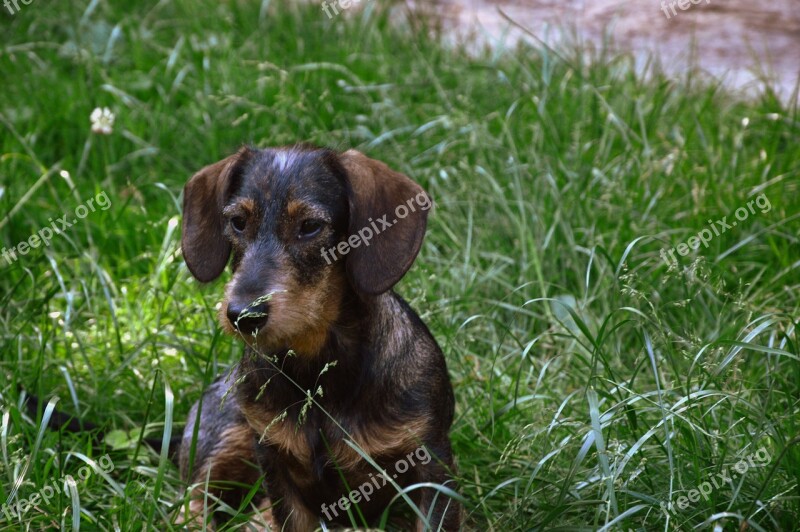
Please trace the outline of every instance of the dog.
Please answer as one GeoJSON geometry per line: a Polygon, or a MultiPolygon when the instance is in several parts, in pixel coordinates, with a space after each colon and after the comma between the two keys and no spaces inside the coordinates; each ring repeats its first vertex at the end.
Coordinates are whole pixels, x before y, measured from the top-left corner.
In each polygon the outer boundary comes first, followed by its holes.
{"type": "MultiPolygon", "coordinates": [[[[250,500],[263,512],[263,523],[279,530],[302,531],[351,525],[353,517],[363,525],[374,525],[400,489],[424,482],[455,488],[455,466],[448,433],[454,417],[454,396],[443,353],[424,322],[392,288],[404,276],[417,256],[424,238],[431,199],[412,179],[353,149],[343,152],[303,144],[264,150],[248,147],[197,172],[185,185],[182,252],[189,271],[201,283],[216,280],[231,261],[232,272],[218,316],[224,330],[245,342],[244,355],[229,377],[216,380],[191,409],[179,452],[180,473],[190,490],[185,516],[201,513],[205,494],[235,507],[260,484],[265,491],[250,500]],[[427,464],[419,455],[429,452],[427,464]]],[[[413,517],[416,529],[458,530],[462,519],[459,502],[434,488],[427,487],[407,493],[418,509],[413,517]]]]}

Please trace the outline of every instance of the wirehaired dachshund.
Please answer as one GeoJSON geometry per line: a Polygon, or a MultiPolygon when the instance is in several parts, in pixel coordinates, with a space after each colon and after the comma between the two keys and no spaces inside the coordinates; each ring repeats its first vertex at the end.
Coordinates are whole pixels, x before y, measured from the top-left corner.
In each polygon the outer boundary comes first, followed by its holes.
{"type": "Polygon", "coordinates": [[[211,524],[207,502],[220,501],[235,509],[248,502],[259,509],[255,516],[263,528],[298,531],[347,526],[374,526],[401,489],[420,483],[430,483],[408,491],[403,502],[392,507],[408,506],[415,529],[458,530],[462,508],[453,496],[455,468],[448,434],[454,416],[454,397],[443,353],[423,321],[392,288],[410,268],[423,242],[431,200],[420,186],[406,176],[355,150],[341,152],[305,145],[267,149],[246,148],[197,172],[185,185],[182,252],[190,273],[201,282],[217,280],[230,260],[233,269],[218,316],[223,329],[245,342],[243,357],[227,378],[217,378],[190,412],[179,451],[180,474],[189,487],[182,515],[191,522],[211,524]]]}

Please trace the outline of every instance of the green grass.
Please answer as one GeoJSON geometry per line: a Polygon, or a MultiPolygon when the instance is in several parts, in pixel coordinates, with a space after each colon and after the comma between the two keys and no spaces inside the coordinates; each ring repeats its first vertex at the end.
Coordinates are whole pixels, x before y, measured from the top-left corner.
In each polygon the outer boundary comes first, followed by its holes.
{"type": "Polygon", "coordinates": [[[744,102],[699,79],[668,80],[654,70],[644,79],[632,73],[633,58],[597,53],[589,67],[588,53],[527,48],[475,57],[441,47],[428,32],[393,28],[375,2],[364,13],[328,20],[317,5],[169,0],[161,2],[71,2],[33,3],[14,16],[2,14],[0,133],[0,245],[10,248],[103,191],[113,203],[11,264],[0,258],[0,505],[14,492],[18,501],[109,452],[115,468],[89,478],[10,522],[0,511],[0,530],[59,528],[165,530],[183,490],[173,465],[148,450],[96,448],[89,435],[50,431],[21,410],[19,386],[42,396],[59,395],[59,408],[135,436],[146,424],[149,436],[176,433],[204,386],[238,359],[242,347],[220,333],[214,313],[224,280],[203,288],[190,278],[179,252],[180,191],[192,172],[229,154],[246,141],[263,147],[304,140],[339,148],[356,147],[417,179],[437,202],[422,253],[398,290],[421,313],[446,353],[458,402],[452,436],[471,530],[581,529],[688,530],[719,525],[724,530],[790,530],[800,521],[800,139],[800,115],[771,96],[744,102]],[[754,213],[669,269],[658,252],[677,245],[764,193],[772,208],[754,213]],[[677,506],[691,490],[735,471],[735,463],[760,449],[770,458],[714,487],[708,498],[677,506]],[[111,136],[90,134],[89,114],[106,105],[117,115],[111,136]]]}

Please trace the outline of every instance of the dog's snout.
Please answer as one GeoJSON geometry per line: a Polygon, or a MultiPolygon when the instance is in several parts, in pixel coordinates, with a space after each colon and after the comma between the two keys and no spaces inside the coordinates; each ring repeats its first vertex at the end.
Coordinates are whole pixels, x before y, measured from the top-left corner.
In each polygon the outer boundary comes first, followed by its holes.
{"type": "Polygon", "coordinates": [[[257,304],[240,304],[229,302],[227,310],[227,317],[234,328],[244,334],[251,334],[264,327],[268,318],[268,305],[265,301],[257,304]]]}

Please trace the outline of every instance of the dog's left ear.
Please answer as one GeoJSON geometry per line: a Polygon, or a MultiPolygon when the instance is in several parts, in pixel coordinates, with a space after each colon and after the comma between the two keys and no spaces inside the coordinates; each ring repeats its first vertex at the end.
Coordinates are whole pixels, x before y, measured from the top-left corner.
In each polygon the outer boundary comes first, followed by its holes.
{"type": "Polygon", "coordinates": [[[340,156],[340,161],[347,174],[350,214],[349,235],[360,235],[359,231],[368,230],[373,234],[376,226],[381,232],[373,235],[369,241],[363,237],[360,246],[351,248],[346,266],[350,281],[358,292],[375,295],[385,292],[397,283],[410,268],[420,249],[426,229],[428,212],[432,203],[424,190],[408,177],[391,169],[384,163],[370,158],[355,150],[349,150],[340,156]],[[386,227],[380,222],[381,218],[392,226],[386,227]]]}
{"type": "Polygon", "coordinates": [[[188,268],[195,278],[202,282],[209,282],[217,278],[223,271],[230,257],[231,245],[224,234],[225,222],[222,211],[231,193],[237,182],[245,162],[250,159],[252,153],[249,148],[243,147],[235,154],[201,169],[188,181],[184,188],[182,239],[182,252],[188,268]]]}

